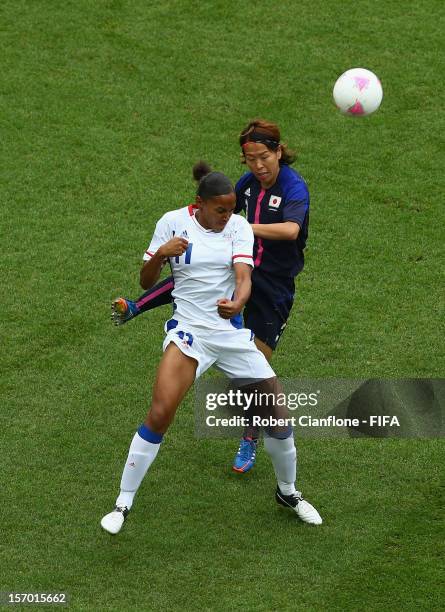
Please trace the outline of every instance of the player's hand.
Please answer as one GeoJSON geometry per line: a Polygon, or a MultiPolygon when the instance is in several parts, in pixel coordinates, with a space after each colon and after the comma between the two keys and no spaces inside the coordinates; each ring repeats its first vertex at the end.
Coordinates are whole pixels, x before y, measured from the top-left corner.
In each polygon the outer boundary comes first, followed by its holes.
{"type": "Polygon", "coordinates": [[[188,245],[188,241],[184,238],[180,237],[174,237],[158,249],[158,253],[163,257],[170,257],[179,256],[183,254],[186,250],[188,245]]]}
{"type": "Polygon", "coordinates": [[[221,317],[225,319],[229,319],[240,313],[242,309],[242,305],[238,302],[224,298],[217,301],[217,309],[218,313],[221,317]]]}

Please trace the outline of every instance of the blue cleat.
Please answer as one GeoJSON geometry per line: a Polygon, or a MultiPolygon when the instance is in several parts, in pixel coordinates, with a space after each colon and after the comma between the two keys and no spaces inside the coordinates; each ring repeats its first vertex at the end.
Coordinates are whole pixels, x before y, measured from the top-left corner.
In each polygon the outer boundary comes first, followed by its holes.
{"type": "Polygon", "coordinates": [[[252,469],[254,465],[256,460],[256,456],[257,440],[249,437],[243,437],[240,442],[240,446],[234,461],[232,469],[239,473],[245,473],[252,469]]]}
{"type": "Polygon", "coordinates": [[[121,297],[113,301],[111,307],[111,318],[115,325],[122,325],[133,318],[138,315],[140,311],[135,302],[121,297]]]}

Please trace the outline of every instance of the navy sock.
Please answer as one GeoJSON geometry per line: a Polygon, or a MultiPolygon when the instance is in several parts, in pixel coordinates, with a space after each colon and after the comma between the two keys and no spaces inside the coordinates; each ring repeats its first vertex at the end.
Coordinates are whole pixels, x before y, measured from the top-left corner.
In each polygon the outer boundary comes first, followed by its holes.
{"type": "Polygon", "coordinates": [[[172,302],[172,295],[171,295],[174,285],[173,277],[169,277],[156,285],[139,296],[135,302],[140,312],[141,313],[172,302]]]}

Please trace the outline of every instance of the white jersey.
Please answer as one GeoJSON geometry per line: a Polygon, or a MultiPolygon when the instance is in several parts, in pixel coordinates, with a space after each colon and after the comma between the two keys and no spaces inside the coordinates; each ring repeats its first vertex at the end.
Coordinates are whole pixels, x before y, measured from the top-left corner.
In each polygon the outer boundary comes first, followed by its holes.
{"type": "Polygon", "coordinates": [[[234,263],[247,263],[253,267],[253,231],[245,218],[236,214],[232,215],[223,231],[219,232],[204,229],[195,218],[196,207],[190,206],[166,213],[158,222],[153,238],[143,258],[147,262],[160,247],[174,237],[183,237],[189,242],[188,247],[184,255],[169,258],[174,280],[174,288],[172,295],[174,302],[174,319],[181,323],[188,323],[196,327],[222,330],[235,328],[230,321],[219,316],[216,303],[220,298],[232,299],[235,287],[234,263]]]}

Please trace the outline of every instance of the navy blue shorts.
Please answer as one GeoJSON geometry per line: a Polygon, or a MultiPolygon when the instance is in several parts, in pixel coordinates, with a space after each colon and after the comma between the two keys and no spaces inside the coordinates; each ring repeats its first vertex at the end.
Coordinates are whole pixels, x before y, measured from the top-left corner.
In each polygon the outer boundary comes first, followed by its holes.
{"type": "Polygon", "coordinates": [[[255,268],[252,274],[252,292],[243,314],[245,327],[251,329],[258,338],[274,350],[285,328],[293,304],[295,288],[293,279],[276,279],[262,273],[255,268]]]}

